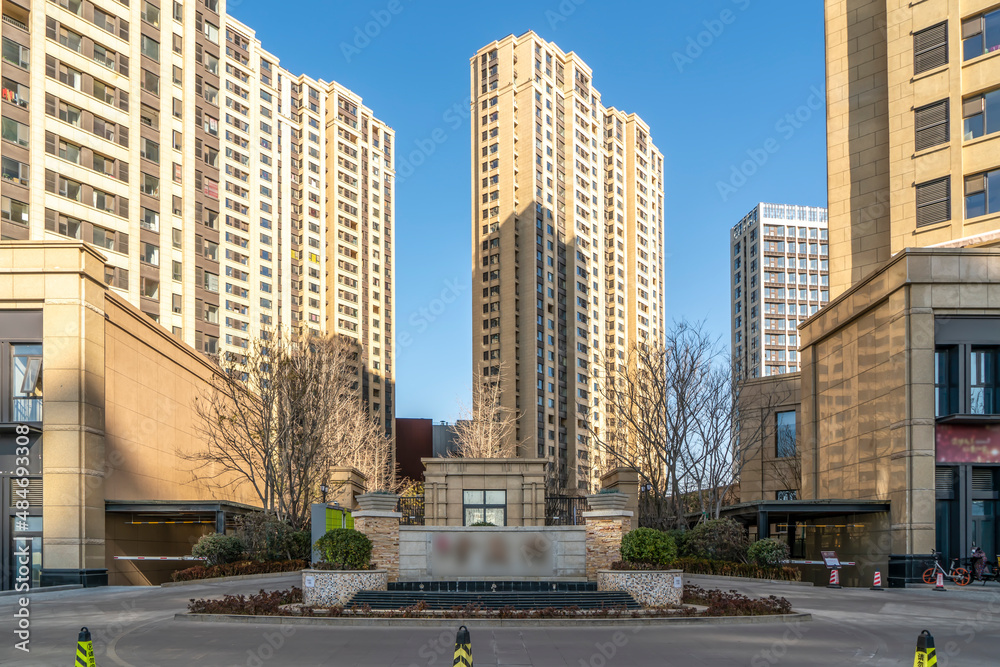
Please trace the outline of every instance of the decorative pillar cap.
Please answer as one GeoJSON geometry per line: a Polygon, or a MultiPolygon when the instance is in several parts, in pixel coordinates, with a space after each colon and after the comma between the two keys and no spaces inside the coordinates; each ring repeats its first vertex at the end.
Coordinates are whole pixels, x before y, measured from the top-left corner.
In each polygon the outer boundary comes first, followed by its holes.
{"type": "MultiPolygon", "coordinates": [[[[628,510],[592,510],[581,512],[581,516],[586,519],[602,519],[625,518],[632,517],[634,513],[628,510]]],[[[354,516],[358,516],[356,512],[354,516]]]]}
{"type": "Polygon", "coordinates": [[[399,519],[403,516],[401,512],[372,510],[360,510],[352,512],[352,516],[354,519],[363,518],[394,518],[399,519]]]}

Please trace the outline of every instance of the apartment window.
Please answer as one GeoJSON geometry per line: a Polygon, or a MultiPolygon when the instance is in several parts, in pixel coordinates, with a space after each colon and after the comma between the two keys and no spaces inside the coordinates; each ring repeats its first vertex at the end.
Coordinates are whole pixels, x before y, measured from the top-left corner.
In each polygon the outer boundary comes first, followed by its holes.
{"type": "Polygon", "coordinates": [[[115,33],[115,25],[114,20],[111,15],[108,14],[96,7],[94,7],[93,21],[95,25],[104,30],[111,33],[115,33]]]}
{"type": "Polygon", "coordinates": [[[972,218],[992,213],[1000,212],[1000,169],[965,177],[965,197],[966,219],[972,218]]]}
{"type": "Polygon", "coordinates": [[[82,6],[82,0],[55,0],[57,4],[61,6],[69,11],[74,14],[80,15],[82,6]]]}
{"type": "Polygon", "coordinates": [[[213,74],[218,75],[219,73],[219,59],[215,55],[206,52],[204,60],[206,70],[213,74]]]}
{"type": "Polygon", "coordinates": [[[915,33],[913,37],[914,43],[914,73],[917,74],[948,64],[947,33],[947,22],[943,22],[915,33]]]}
{"type": "Polygon", "coordinates": [[[29,168],[27,164],[22,163],[15,159],[7,157],[3,157],[0,161],[0,176],[4,180],[9,181],[24,186],[29,186],[29,168]]]}
{"type": "Polygon", "coordinates": [[[6,117],[2,117],[2,139],[22,146],[27,147],[29,140],[29,131],[28,126],[6,117]]]}
{"type": "Polygon", "coordinates": [[[140,277],[140,296],[152,299],[158,299],[159,295],[159,282],[158,280],[146,277],[140,277]]]}
{"type": "Polygon", "coordinates": [[[100,190],[94,189],[92,202],[94,207],[100,210],[113,213],[115,210],[115,206],[116,200],[115,195],[100,190]]]}
{"type": "Polygon", "coordinates": [[[172,244],[173,248],[178,249],[182,248],[183,239],[183,235],[182,230],[175,228],[171,229],[172,235],[172,244]]]}
{"type": "Polygon", "coordinates": [[[116,61],[115,54],[104,47],[95,43],[93,50],[93,57],[96,62],[112,70],[116,70],[116,61]]]}
{"type": "Polygon", "coordinates": [[[29,87],[4,77],[2,80],[2,96],[3,101],[14,104],[23,108],[27,108],[29,100],[29,87]]]}
{"type": "Polygon", "coordinates": [[[141,105],[140,110],[140,121],[142,124],[155,130],[159,130],[159,111],[145,105],[141,105]]]}
{"type": "Polygon", "coordinates": [[[214,293],[218,293],[218,275],[206,272],[205,271],[203,286],[206,290],[214,293]]]}
{"type": "Polygon", "coordinates": [[[1000,130],[1000,88],[968,99],[963,101],[963,140],[971,140],[987,134],[991,134],[1000,130]]]}
{"type": "Polygon", "coordinates": [[[64,27],[60,27],[58,40],[60,44],[76,52],[80,53],[82,49],[82,36],[79,34],[64,27]]]}
{"type": "Polygon", "coordinates": [[[159,232],[159,214],[157,211],[143,207],[141,210],[142,216],[140,220],[141,228],[152,232],[159,232]]]}
{"type": "MultiPolygon", "coordinates": [[[[183,114],[183,101],[177,98],[172,98],[172,113],[174,117],[178,118],[182,118],[183,114]]],[[[176,130],[174,134],[177,134],[176,130]]]]}
{"type": "Polygon", "coordinates": [[[776,458],[786,458],[795,456],[796,452],[796,414],[794,410],[775,412],[776,428],[776,458]]]}
{"type": "Polygon", "coordinates": [[[145,263],[154,266],[159,266],[159,246],[146,242],[140,243],[140,260],[145,263]]]}
{"type": "Polygon", "coordinates": [[[145,137],[140,137],[140,153],[143,158],[158,164],[160,160],[159,144],[145,137]]]}
{"type": "Polygon", "coordinates": [[[79,220],[60,215],[57,217],[52,215],[50,222],[50,215],[55,213],[52,211],[46,211],[46,229],[68,237],[80,240],[81,236],[82,223],[79,220]]]}
{"type": "Polygon", "coordinates": [[[172,145],[173,149],[179,151],[183,149],[183,144],[182,133],[176,130],[172,131],[172,145]]]}
{"type": "Polygon", "coordinates": [[[92,94],[96,99],[107,104],[113,105],[115,100],[115,88],[112,87],[97,79],[93,79],[92,94]]]}
{"type": "Polygon", "coordinates": [[[143,89],[159,97],[160,89],[159,84],[160,80],[159,76],[145,69],[141,69],[141,85],[143,89]]]}
{"type": "Polygon", "coordinates": [[[159,178],[145,173],[141,173],[140,188],[143,193],[150,196],[158,198],[159,196],[159,178]]]}
{"type": "Polygon", "coordinates": [[[80,109],[64,103],[60,103],[59,108],[59,119],[73,126],[80,127],[81,111],[80,109]]]}
{"type": "Polygon", "coordinates": [[[61,63],[58,70],[58,80],[66,85],[75,89],[80,90],[81,88],[82,77],[80,72],[61,63]]]}
{"type": "Polygon", "coordinates": [[[182,68],[175,65],[172,68],[172,81],[174,85],[183,85],[183,73],[182,68]]]}
{"type": "Polygon", "coordinates": [[[109,250],[115,250],[115,233],[116,232],[99,227],[93,226],[91,242],[97,246],[109,250]]]}
{"type": "Polygon", "coordinates": [[[464,525],[468,526],[482,522],[487,522],[497,526],[506,526],[506,490],[463,490],[463,513],[464,525]]]}
{"type": "Polygon", "coordinates": [[[59,157],[76,164],[79,164],[80,160],[80,147],[74,144],[60,140],[58,151],[59,157]]]}
{"type": "Polygon", "coordinates": [[[204,24],[204,33],[207,39],[213,44],[218,45],[219,43],[219,30],[217,26],[207,21],[204,24]]]}
{"type": "Polygon", "coordinates": [[[183,278],[182,263],[176,260],[172,262],[172,280],[177,282],[181,282],[183,278]]]}
{"type": "Polygon", "coordinates": [[[3,60],[16,66],[27,70],[29,66],[30,54],[30,49],[6,37],[2,38],[2,56],[3,60]]]}
{"type": "Polygon", "coordinates": [[[950,220],[950,181],[949,176],[915,186],[916,194],[916,222],[918,227],[943,222],[950,220]]]}
{"type": "Polygon", "coordinates": [[[183,6],[180,2],[174,1],[173,4],[173,19],[179,22],[183,22],[183,6]]]}
{"type": "Polygon", "coordinates": [[[29,204],[4,196],[2,199],[2,207],[0,207],[0,214],[3,220],[23,225],[28,225],[29,219],[29,204]]]}
{"type": "Polygon", "coordinates": [[[141,35],[140,46],[141,53],[156,62],[159,62],[160,58],[160,43],[145,34],[141,35]]]}
{"type": "Polygon", "coordinates": [[[145,0],[142,4],[141,16],[142,20],[155,27],[159,27],[160,17],[160,9],[154,5],[145,0]]]}
{"type": "Polygon", "coordinates": [[[1000,9],[967,19],[962,24],[963,52],[963,59],[968,60],[1000,49],[1000,9]]]}
{"type": "Polygon", "coordinates": [[[11,385],[12,407],[12,421],[19,422],[42,422],[43,391],[42,374],[42,344],[12,344],[12,381],[11,385]]]}
{"type": "Polygon", "coordinates": [[[946,99],[914,110],[915,124],[915,150],[920,151],[940,144],[947,143],[950,137],[949,128],[948,100],[946,99]]]}
{"type": "Polygon", "coordinates": [[[218,96],[219,92],[217,88],[209,84],[204,84],[204,99],[208,102],[213,105],[218,105],[218,96]]]}

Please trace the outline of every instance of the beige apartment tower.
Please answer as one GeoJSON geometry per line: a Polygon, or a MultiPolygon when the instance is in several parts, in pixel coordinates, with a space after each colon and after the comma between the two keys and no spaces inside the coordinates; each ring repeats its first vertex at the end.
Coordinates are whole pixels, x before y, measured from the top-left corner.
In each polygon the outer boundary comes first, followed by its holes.
{"type": "Polygon", "coordinates": [[[592,436],[606,426],[596,369],[615,356],[624,360],[628,346],[640,340],[657,340],[663,333],[663,157],[651,140],[649,127],[636,115],[603,106],[589,67],[577,56],[529,32],[516,37],[511,35],[481,48],[471,60],[472,151],[473,377],[488,379],[502,372],[502,406],[516,414],[517,456],[548,459],[551,485],[563,489],[592,491],[598,479],[592,436]]]}
{"type": "Polygon", "coordinates": [[[107,285],[165,328],[204,354],[239,353],[265,329],[280,327],[295,334],[337,332],[360,340],[366,357],[358,375],[370,404],[391,433],[394,410],[392,324],[394,176],[391,129],[375,118],[357,95],[337,84],[286,71],[276,56],[263,49],[253,30],[226,14],[224,1],[66,0],[45,3],[13,0],[4,3],[2,80],[2,239],[77,239],[96,245],[108,259],[107,285]]]}
{"type": "Polygon", "coordinates": [[[826,0],[826,16],[831,296],[836,297],[906,247],[979,247],[996,245],[1000,238],[1000,175],[997,162],[1000,121],[1000,62],[994,53],[1000,46],[998,5],[992,0],[928,0],[916,3],[899,0],[826,0]]]}

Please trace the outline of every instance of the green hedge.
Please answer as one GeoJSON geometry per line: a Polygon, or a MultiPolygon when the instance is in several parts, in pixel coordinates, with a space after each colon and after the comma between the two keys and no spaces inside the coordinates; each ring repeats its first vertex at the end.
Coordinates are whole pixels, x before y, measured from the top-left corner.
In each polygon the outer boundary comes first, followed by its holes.
{"type": "Polygon", "coordinates": [[[356,570],[364,570],[369,568],[371,558],[372,542],[367,536],[357,530],[346,528],[337,528],[329,531],[316,541],[315,546],[320,553],[323,561],[335,569],[356,570]]]}
{"type": "Polygon", "coordinates": [[[243,557],[245,546],[242,540],[235,536],[213,533],[201,536],[192,549],[193,556],[206,558],[205,565],[210,567],[238,561],[243,557]]]}
{"type": "Polygon", "coordinates": [[[671,564],[671,568],[680,569],[689,574],[698,574],[728,576],[791,581],[801,581],[802,572],[796,568],[785,566],[762,566],[754,564],[691,558],[679,558],[671,564]]]}
{"type": "Polygon", "coordinates": [[[228,563],[209,567],[199,565],[172,573],[172,581],[188,581],[215,578],[219,577],[255,574],[278,573],[299,571],[310,566],[306,560],[290,560],[286,561],[263,562],[257,561],[244,561],[228,563]]]}
{"type": "Polygon", "coordinates": [[[667,533],[649,528],[640,527],[633,530],[623,536],[621,543],[621,555],[623,560],[659,566],[668,565],[677,558],[677,549],[673,538],[667,533]]]}

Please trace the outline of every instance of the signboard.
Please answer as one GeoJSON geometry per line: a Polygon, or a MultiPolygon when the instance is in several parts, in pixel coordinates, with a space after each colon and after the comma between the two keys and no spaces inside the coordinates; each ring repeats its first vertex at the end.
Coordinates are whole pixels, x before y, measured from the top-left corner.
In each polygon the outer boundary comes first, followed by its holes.
{"type": "Polygon", "coordinates": [[[936,462],[941,463],[1000,463],[1000,425],[994,424],[938,424],[936,428],[936,462]]]}
{"type": "Polygon", "coordinates": [[[315,575],[305,575],[304,580],[304,584],[306,588],[315,588],[315,575]]]}
{"type": "Polygon", "coordinates": [[[821,555],[826,566],[831,569],[839,569],[841,565],[835,551],[821,551],[821,555]]]}

